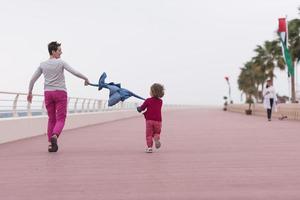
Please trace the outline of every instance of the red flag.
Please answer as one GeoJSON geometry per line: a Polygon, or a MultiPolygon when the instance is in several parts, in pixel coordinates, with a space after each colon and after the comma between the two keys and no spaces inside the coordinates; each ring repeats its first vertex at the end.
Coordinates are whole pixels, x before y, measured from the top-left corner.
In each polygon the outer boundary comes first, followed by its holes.
{"type": "Polygon", "coordinates": [[[288,32],[286,20],[285,18],[279,18],[279,29],[278,27],[279,38],[282,44],[282,50],[286,65],[287,65],[288,70],[289,74],[293,76],[294,74],[294,68],[292,60],[290,53],[288,49],[288,35],[287,30],[288,32]]]}
{"type": "Polygon", "coordinates": [[[279,25],[278,32],[286,32],[286,19],[284,18],[280,18],[278,19],[279,21],[279,25]]]}

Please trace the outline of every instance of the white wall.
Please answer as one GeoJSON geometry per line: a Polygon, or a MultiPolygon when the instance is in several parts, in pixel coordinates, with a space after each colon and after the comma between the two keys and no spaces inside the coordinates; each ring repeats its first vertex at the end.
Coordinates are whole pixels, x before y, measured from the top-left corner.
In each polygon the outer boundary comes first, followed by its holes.
{"type": "MultiPolygon", "coordinates": [[[[34,117],[27,117],[0,119],[0,144],[3,143],[30,137],[46,134],[47,128],[47,122],[48,116],[36,116],[34,117]]],[[[72,129],[105,122],[121,119],[133,117],[138,117],[142,115],[136,112],[138,111],[132,110],[117,110],[113,111],[109,111],[93,113],[75,114],[68,114],[64,130],[72,129]]]]}

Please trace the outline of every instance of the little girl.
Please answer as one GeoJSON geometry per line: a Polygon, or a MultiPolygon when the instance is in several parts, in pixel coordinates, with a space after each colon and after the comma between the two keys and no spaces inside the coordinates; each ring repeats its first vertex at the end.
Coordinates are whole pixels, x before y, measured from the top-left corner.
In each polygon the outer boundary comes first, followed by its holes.
{"type": "Polygon", "coordinates": [[[160,84],[156,83],[155,83],[151,86],[150,90],[150,94],[151,98],[147,98],[144,102],[139,108],[138,106],[136,111],[141,112],[147,109],[143,114],[144,114],[146,121],[146,141],[147,145],[146,152],[148,153],[152,153],[153,140],[154,140],[156,149],[160,148],[161,144],[160,140],[160,136],[162,124],[162,118],[161,113],[162,103],[163,103],[161,99],[164,95],[164,86],[160,84]]]}

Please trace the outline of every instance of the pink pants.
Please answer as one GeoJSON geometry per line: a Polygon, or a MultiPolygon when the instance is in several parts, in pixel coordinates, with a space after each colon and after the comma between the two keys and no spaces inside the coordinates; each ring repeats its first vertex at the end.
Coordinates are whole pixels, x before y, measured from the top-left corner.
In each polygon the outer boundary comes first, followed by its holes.
{"type": "Polygon", "coordinates": [[[54,134],[55,135],[59,136],[63,129],[65,123],[67,108],[67,92],[61,90],[57,90],[55,91],[46,91],[44,92],[45,100],[45,105],[47,110],[48,116],[48,127],[47,132],[49,142],[51,138],[54,134]]]}
{"type": "Polygon", "coordinates": [[[147,145],[148,147],[152,147],[153,145],[153,139],[155,140],[159,140],[160,138],[160,136],[162,124],[160,121],[146,120],[146,139],[147,145]]]}

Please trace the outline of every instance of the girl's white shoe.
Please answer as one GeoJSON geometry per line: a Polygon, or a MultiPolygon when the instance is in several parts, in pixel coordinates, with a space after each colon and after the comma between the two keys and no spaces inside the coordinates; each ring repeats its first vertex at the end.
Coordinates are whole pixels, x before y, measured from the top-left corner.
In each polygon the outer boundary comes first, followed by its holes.
{"type": "Polygon", "coordinates": [[[153,151],[154,150],[150,147],[148,148],[146,148],[145,152],[148,153],[152,153],[153,151]]]}
{"type": "Polygon", "coordinates": [[[155,140],[155,145],[156,149],[159,149],[161,146],[161,142],[159,140],[155,140]]]}

